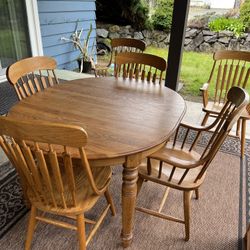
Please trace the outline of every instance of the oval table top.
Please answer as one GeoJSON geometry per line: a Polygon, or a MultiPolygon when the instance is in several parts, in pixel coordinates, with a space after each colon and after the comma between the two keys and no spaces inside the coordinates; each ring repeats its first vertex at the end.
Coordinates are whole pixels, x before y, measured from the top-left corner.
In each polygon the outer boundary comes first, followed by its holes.
{"type": "Polygon", "coordinates": [[[154,147],[164,142],[169,138],[176,128],[185,114],[186,106],[182,97],[174,91],[164,86],[154,85],[139,81],[112,77],[104,78],[92,78],[75,80],[54,86],[22,100],[11,109],[9,113],[10,117],[21,119],[32,119],[71,124],[78,125],[84,128],[88,134],[88,142],[85,149],[89,160],[113,158],[130,155],[141,152],[154,147]]]}

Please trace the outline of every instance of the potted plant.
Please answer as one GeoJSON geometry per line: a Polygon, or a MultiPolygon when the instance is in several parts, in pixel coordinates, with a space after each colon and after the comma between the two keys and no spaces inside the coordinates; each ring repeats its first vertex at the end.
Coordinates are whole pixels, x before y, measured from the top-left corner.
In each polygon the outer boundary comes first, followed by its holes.
{"type": "Polygon", "coordinates": [[[67,38],[63,37],[60,39],[64,41],[69,41],[73,43],[74,47],[80,51],[80,54],[77,60],[78,61],[79,71],[79,72],[86,73],[90,72],[92,68],[94,68],[95,67],[93,57],[94,45],[94,41],[91,49],[89,53],[89,42],[91,33],[93,28],[91,23],[87,35],[87,37],[83,39],[83,42],[81,43],[80,39],[83,32],[83,27],[79,32],[78,29],[78,22],[77,25],[75,32],[71,35],[71,38],[67,38]]]}

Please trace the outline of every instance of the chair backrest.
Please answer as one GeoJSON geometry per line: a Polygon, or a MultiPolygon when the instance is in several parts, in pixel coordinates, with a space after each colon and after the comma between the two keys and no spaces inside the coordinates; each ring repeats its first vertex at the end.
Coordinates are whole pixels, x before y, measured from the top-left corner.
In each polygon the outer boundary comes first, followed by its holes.
{"type": "MultiPolygon", "coordinates": [[[[208,131],[215,128],[215,130],[210,138],[207,143],[207,145],[204,149],[198,162],[192,163],[185,171],[181,177],[179,184],[181,184],[185,180],[185,176],[188,174],[189,170],[193,167],[202,165],[201,171],[197,173],[197,175],[193,182],[197,182],[203,175],[206,171],[210,163],[211,162],[230,131],[241,115],[249,101],[249,96],[247,92],[243,89],[239,87],[233,86],[228,92],[227,96],[227,100],[222,109],[220,113],[214,122],[210,125],[206,127],[203,131],[208,131]]],[[[191,152],[194,148],[201,134],[200,130],[194,137],[192,141],[191,145],[185,147],[191,152]]],[[[186,129],[184,133],[184,139],[180,147],[182,150],[187,140],[190,129],[186,129]]],[[[174,139],[173,145],[175,148],[177,138],[178,130],[174,139]]]]}
{"type": "Polygon", "coordinates": [[[213,96],[214,102],[224,103],[226,100],[227,94],[229,90],[232,86],[238,86],[244,88],[249,84],[250,76],[250,52],[236,51],[230,51],[221,51],[215,52],[213,57],[214,61],[213,67],[209,78],[208,83],[213,83],[215,91],[213,96]]]}
{"type": "Polygon", "coordinates": [[[87,142],[87,133],[81,127],[69,125],[49,123],[38,121],[20,121],[12,119],[8,117],[0,117],[0,145],[16,169],[24,183],[27,194],[31,202],[36,202],[48,208],[65,209],[75,209],[79,204],[79,200],[76,199],[76,177],[75,169],[72,165],[72,154],[77,155],[81,160],[82,166],[81,170],[86,172],[87,180],[95,193],[99,194],[104,191],[97,187],[92,174],[84,149],[87,142]]]}
{"type": "Polygon", "coordinates": [[[8,81],[13,85],[20,100],[29,96],[36,94],[35,93],[59,83],[54,71],[57,65],[56,62],[53,58],[44,56],[35,56],[37,57],[32,57],[21,60],[9,66],[6,73],[8,81]]]}
{"type": "Polygon", "coordinates": [[[145,51],[146,47],[146,43],[143,41],[138,39],[130,38],[115,38],[111,40],[111,54],[110,61],[108,65],[110,65],[113,61],[115,57],[118,53],[125,52],[136,52],[141,53],[145,51]]]}
{"type": "Polygon", "coordinates": [[[115,68],[115,76],[117,77],[121,76],[125,78],[130,78],[130,79],[134,78],[137,80],[141,79],[143,81],[152,82],[153,84],[157,83],[161,84],[163,77],[163,73],[165,73],[167,64],[165,59],[161,57],[149,54],[132,52],[125,52],[117,54],[115,61],[116,61],[115,68]]]}

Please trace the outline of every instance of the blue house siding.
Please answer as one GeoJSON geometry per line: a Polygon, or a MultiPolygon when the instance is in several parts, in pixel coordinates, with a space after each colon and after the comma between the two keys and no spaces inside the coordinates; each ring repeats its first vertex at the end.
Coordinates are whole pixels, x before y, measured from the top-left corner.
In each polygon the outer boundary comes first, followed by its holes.
{"type": "Polygon", "coordinates": [[[94,42],[95,45],[96,39],[96,22],[95,24],[96,17],[95,12],[96,8],[95,4],[95,0],[76,0],[72,1],[68,0],[61,1],[57,0],[43,1],[45,0],[38,0],[38,8],[43,48],[44,55],[51,56],[55,58],[58,64],[58,68],[71,70],[77,68],[77,64],[76,60],[79,55],[79,51],[74,49],[72,42],[62,41],[61,37],[69,38],[75,30],[78,22],[78,30],[81,30],[83,27],[83,34],[82,36],[86,37],[91,23],[92,24],[93,30],[90,37],[89,46],[90,51],[94,42]]]}

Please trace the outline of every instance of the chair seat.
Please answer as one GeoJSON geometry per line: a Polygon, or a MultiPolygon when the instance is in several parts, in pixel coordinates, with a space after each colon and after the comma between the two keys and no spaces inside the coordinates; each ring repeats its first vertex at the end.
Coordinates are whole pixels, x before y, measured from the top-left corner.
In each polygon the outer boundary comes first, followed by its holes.
{"type": "MultiPolygon", "coordinates": [[[[217,103],[211,102],[207,102],[209,103],[205,106],[207,107],[203,107],[203,111],[206,112],[208,112],[214,114],[219,114],[224,104],[225,103],[221,103],[215,102],[217,103]]],[[[250,116],[249,112],[245,109],[242,114],[241,117],[242,118],[246,119],[250,119],[250,116]]]]}
{"type": "MultiPolygon", "coordinates": [[[[32,193],[27,193],[31,201],[38,209],[58,214],[62,213],[63,214],[67,213],[68,214],[73,214],[87,211],[93,207],[97,201],[100,196],[95,193],[89,184],[89,182],[87,179],[87,175],[85,171],[80,166],[74,167],[76,194],[76,203],[79,205],[72,208],[54,208],[48,205],[46,207],[43,203],[36,201],[32,201],[32,193]]],[[[93,177],[98,188],[102,188],[105,184],[106,185],[112,174],[111,166],[104,167],[92,168],[93,177]]],[[[66,201],[72,202],[73,207],[73,203],[71,200],[71,192],[67,186],[65,186],[64,193],[66,201]]],[[[59,193],[55,190],[54,194],[56,200],[60,201],[60,197],[59,193]]],[[[66,181],[67,175],[62,173],[62,179],[66,181]]]]}
{"type": "Polygon", "coordinates": [[[185,170],[184,168],[176,168],[176,169],[171,181],[168,181],[168,179],[174,166],[179,165],[189,166],[189,165],[197,163],[200,157],[198,153],[194,152],[190,152],[185,150],[175,149],[165,147],[150,156],[151,162],[152,172],[150,176],[148,174],[147,165],[146,163],[142,163],[139,169],[139,175],[145,179],[151,178],[158,179],[159,167],[159,160],[164,161],[162,171],[162,175],[160,179],[162,183],[161,184],[175,188],[183,190],[190,190],[195,189],[201,185],[205,177],[205,173],[200,180],[195,183],[194,182],[201,170],[202,166],[200,166],[190,169],[184,180],[181,184],[178,184],[185,170]]]}

